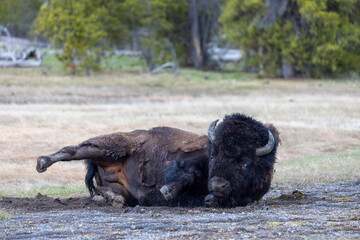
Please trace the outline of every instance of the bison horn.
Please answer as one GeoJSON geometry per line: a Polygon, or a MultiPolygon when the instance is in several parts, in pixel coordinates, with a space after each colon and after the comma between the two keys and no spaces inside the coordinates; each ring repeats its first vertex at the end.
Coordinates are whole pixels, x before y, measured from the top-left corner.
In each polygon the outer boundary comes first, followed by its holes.
{"type": "Polygon", "coordinates": [[[264,146],[256,149],[256,156],[263,156],[269,154],[273,149],[275,145],[275,141],[272,133],[268,130],[268,134],[269,138],[268,143],[264,146]]]}
{"type": "Polygon", "coordinates": [[[215,133],[216,125],[219,120],[218,118],[217,120],[213,121],[210,125],[208,129],[208,135],[210,142],[213,142],[215,139],[215,133]]]}

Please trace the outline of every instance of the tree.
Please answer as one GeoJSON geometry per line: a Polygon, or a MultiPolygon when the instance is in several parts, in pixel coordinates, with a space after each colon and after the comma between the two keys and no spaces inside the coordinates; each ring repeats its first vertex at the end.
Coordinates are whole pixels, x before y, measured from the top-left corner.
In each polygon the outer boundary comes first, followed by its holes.
{"type": "Polygon", "coordinates": [[[34,33],[48,37],[53,45],[63,48],[63,53],[57,57],[63,62],[63,68],[72,73],[90,69],[98,70],[103,50],[107,47],[122,46],[131,39],[136,39],[149,70],[153,71],[158,65],[171,61],[173,66],[179,62],[184,65],[192,65],[198,68],[209,68],[208,46],[216,31],[217,21],[220,11],[220,0],[202,0],[198,2],[183,0],[175,1],[165,0],[50,0],[42,6],[34,26],[34,33]]]}
{"type": "Polygon", "coordinates": [[[217,21],[221,8],[220,0],[203,0],[199,1],[185,0],[176,1],[166,0],[125,0],[123,4],[124,16],[125,14],[124,27],[139,39],[141,51],[150,71],[154,69],[156,65],[169,61],[173,61],[175,54],[182,65],[190,65],[200,69],[209,67],[208,46],[217,29],[217,21]]]}
{"type": "Polygon", "coordinates": [[[218,32],[216,32],[216,28],[221,8],[220,2],[216,0],[203,0],[199,1],[193,0],[188,0],[188,12],[190,28],[190,38],[192,57],[193,63],[195,68],[200,69],[204,68],[209,67],[208,43],[212,40],[211,37],[218,32]]]}
{"type": "Polygon", "coordinates": [[[281,76],[287,78],[297,76],[318,77],[324,75],[329,75],[351,71],[360,71],[360,41],[359,0],[298,0],[294,1],[286,0],[268,0],[264,2],[260,0],[231,0],[226,3],[220,20],[224,25],[224,30],[228,39],[239,46],[244,52],[245,59],[248,66],[254,66],[261,76],[281,76]]]}
{"type": "Polygon", "coordinates": [[[62,47],[62,53],[57,55],[58,59],[62,62],[63,68],[68,72],[74,74],[79,74],[84,71],[88,74],[90,70],[99,70],[103,52],[108,43],[107,38],[112,39],[121,32],[116,24],[117,18],[114,19],[113,10],[116,9],[116,0],[111,1],[95,0],[49,0],[46,4],[42,6],[34,26],[34,32],[39,35],[42,35],[50,39],[51,43],[55,46],[62,47]]]}
{"type": "Polygon", "coordinates": [[[0,25],[4,26],[8,29],[12,36],[26,38],[30,37],[30,27],[36,17],[41,5],[43,4],[44,0],[34,0],[30,1],[26,0],[0,0],[0,25]]]}
{"type": "Polygon", "coordinates": [[[164,61],[168,61],[171,57],[171,54],[164,54],[164,46],[169,45],[165,42],[168,32],[174,27],[167,19],[168,9],[173,3],[169,0],[125,0],[122,5],[124,16],[124,25],[128,31],[132,34],[132,37],[136,38],[139,44],[142,55],[150,71],[151,71],[159,64],[164,61]]]}

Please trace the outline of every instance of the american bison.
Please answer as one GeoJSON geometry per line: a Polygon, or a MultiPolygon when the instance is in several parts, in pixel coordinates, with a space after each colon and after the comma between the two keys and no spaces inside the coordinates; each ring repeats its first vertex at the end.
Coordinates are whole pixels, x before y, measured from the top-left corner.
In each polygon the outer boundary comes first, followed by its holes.
{"type": "Polygon", "coordinates": [[[85,160],[87,168],[85,183],[90,192],[91,196],[97,194],[101,195],[114,205],[121,206],[125,203],[130,206],[141,205],[186,206],[197,206],[228,207],[245,205],[259,199],[269,190],[275,159],[276,147],[278,143],[278,133],[272,125],[264,125],[250,118],[240,114],[234,114],[224,118],[223,122],[216,128],[216,121],[209,126],[209,136],[199,135],[174,128],[164,127],[159,127],[148,130],[136,130],[132,132],[122,132],[99,136],[89,139],[78,145],[65,147],[55,153],[37,158],[37,172],[43,172],[54,163],[60,161],[85,160]]]}

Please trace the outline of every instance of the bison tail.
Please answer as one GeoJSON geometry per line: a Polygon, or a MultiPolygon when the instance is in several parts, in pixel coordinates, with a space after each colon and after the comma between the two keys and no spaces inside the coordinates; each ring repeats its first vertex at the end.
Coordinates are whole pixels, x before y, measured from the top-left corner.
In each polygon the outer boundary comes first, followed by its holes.
{"type": "Polygon", "coordinates": [[[85,178],[85,183],[89,191],[91,197],[95,196],[96,190],[93,179],[95,175],[96,169],[97,171],[97,166],[90,160],[86,159],[85,162],[86,168],[87,170],[85,178]]]}

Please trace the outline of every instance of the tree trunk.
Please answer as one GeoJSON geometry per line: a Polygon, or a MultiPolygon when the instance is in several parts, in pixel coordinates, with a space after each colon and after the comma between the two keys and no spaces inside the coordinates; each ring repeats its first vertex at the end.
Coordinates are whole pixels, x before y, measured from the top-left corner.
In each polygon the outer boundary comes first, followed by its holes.
{"type": "Polygon", "coordinates": [[[294,78],[295,74],[293,65],[289,62],[287,57],[286,56],[282,56],[282,66],[281,70],[283,78],[286,79],[294,78]]]}
{"type": "Polygon", "coordinates": [[[264,75],[264,66],[262,61],[263,57],[263,50],[264,50],[263,46],[260,46],[258,50],[259,60],[260,58],[259,67],[259,75],[262,76],[264,75]]]}
{"type": "MultiPolygon", "coordinates": [[[[153,50],[151,46],[145,46],[145,50],[142,43],[141,45],[142,51],[145,60],[148,67],[149,71],[152,71],[155,67],[153,61],[154,50],[153,50]]],[[[147,39],[152,39],[152,27],[150,21],[147,26],[147,39]]],[[[146,3],[146,10],[148,15],[150,15],[151,11],[150,6],[150,0],[147,0],[146,3]]]]}
{"type": "Polygon", "coordinates": [[[175,49],[173,45],[170,40],[166,39],[165,40],[169,46],[169,48],[171,52],[173,63],[173,74],[176,76],[178,76],[178,63],[175,49]]]}
{"type": "Polygon", "coordinates": [[[198,11],[197,7],[196,0],[188,0],[188,14],[190,23],[191,33],[191,44],[192,58],[195,69],[199,69],[203,67],[203,55],[201,45],[201,41],[199,32],[198,11]]]}

